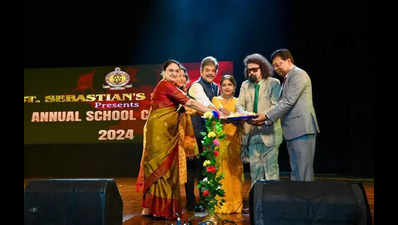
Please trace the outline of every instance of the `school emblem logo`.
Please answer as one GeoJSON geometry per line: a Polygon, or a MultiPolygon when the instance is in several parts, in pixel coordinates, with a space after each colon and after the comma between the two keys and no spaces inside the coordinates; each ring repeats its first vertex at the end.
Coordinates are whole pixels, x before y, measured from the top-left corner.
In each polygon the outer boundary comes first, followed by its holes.
{"type": "Polygon", "coordinates": [[[127,84],[130,82],[130,78],[129,74],[123,71],[118,67],[116,67],[115,70],[107,74],[105,78],[105,82],[109,85],[103,85],[103,88],[113,90],[123,90],[127,88],[131,88],[132,86],[131,84],[127,84]]]}

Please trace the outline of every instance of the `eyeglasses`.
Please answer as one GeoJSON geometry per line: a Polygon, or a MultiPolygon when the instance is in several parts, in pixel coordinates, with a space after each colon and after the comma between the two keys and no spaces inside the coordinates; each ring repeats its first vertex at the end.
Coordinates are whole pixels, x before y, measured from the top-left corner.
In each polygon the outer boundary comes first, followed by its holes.
{"type": "Polygon", "coordinates": [[[276,61],[271,65],[275,68],[276,67],[280,67],[284,62],[285,61],[276,61]]]}
{"type": "Polygon", "coordinates": [[[251,72],[255,73],[261,68],[259,67],[256,67],[252,68],[247,68],[247,72],[250,73],[251,72]]]}

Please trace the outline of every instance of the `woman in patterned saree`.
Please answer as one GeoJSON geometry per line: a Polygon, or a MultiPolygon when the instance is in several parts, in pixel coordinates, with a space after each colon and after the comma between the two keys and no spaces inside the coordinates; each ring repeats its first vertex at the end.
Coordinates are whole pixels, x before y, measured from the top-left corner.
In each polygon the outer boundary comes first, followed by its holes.
{"type": "Polygon", "coordinates": [[[151,96],[151,105],[150,114],[144,128],[143,152],[137,182],[137,190],[142,191],[143,195],[142,205],[143,209],[142,214],[167,219],[175,219],[177,214],[181,215],[181,195],[184,191],[183,186],[186,181],[186,159],[184,149],[179,147],[182,140],[179,134],[182,119],[184,115],[176,110],[179,104],[191,107],[200,112],[211,111],[199,103],[191,99],[175,86],[175,81],[180,69],[179,62],[172,60],[167,60],[162,66],[162,74],[163,78],[155,87],[151,96]]]}
{"type": "MultiPolygon", "coordinates": [[[[180,145],[183,149],[184,148],[187,159],[191,159],[194,157],[198,156],[199,152],[198,146],[194,135],[194,131],[191,118],[191,115],[197,113],[197,111],[189,107],[180,105],[178,108],[178,112],[183,112],[184,114],[179,124],[181,125],[179,131],[181,140],[180,145]]],[[[186,86],[189,81],[189,77],[187,69],[182,65],[180,65],[180,72],[176,80],[176,86],[186,94],[186,86]]]]}
{"type": "MultiPolygon", "coordinates": [[[[216,207],[215,212],[223,214],[241,213],[243,205],[242,195],[243,179],[243,165],[240,158],[241,138],[240,130],[242,125],[239,121],[235,123],[227,122],[223,124],[223,130],[225,134],[225,138],[219,141],[219,153],[216,159],[219,166],[217,172],[217,176],[224,174],[224,179],[221,180],[222,186],[225,192],[225,196],[219,199],[224,199],[225,203],[220,207],[216,207]]],[[[225,75],[220,79],[221,95],[214,97],[212,101],[216,108],[224,111],[226,110],[231,113],[240,112],[244,111],[238,104],[238,99],[234,96],[236,85],[236,81],[232,75],[225,75]]]]}

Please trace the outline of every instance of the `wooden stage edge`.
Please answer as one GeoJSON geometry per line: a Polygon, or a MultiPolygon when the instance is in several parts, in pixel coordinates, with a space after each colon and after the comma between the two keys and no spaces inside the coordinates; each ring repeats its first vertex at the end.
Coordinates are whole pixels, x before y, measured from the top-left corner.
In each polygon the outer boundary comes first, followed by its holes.
{"type": "MultiPolygon", "coordinates": [[[[141,201],[142,195],[136,192],[135,184],[136,180],[136,177],[62,177],[63,179],[86,178],[114,178],[123,202],[123,225],[158,225],[163,224],[165,225],[176,224],[176,221],[158,220],[153,219],[140,215],[142,209],[141,206],[141,201]]],[[[366,178],[344,177],[331,174],[323,174],[316,176],[315,181],[329,181],[352,182],[359,182],[363,184],[368,202],[372,218],[372,224],[374,224],[374,178],[366,178]]],[[[250,218],[248,214],[231,214],[229,215],[218,215],[221,220],[228,220],[233,222],[238,225],[250,225],[250,218]]],[[[193,225],[197,225],[203,218],[203,214],[183,210],[183,215],[181,216],[182,222],[190,220],[193,225]]],[[[246,179],[243,188],[243,196],[244,208],[249,208],[248,200],[250,188],[250,180],[245,172],[246,179]]],[[[24,178],[24,189],[31,180],[37,179],[57,178],[59,177],[36,177],[34,178],[24,178]]],[[[288,175],[284,175],[281,172],[280,180],[289,180],[288,175]]],[[[234,224],[232,223],[224,223],[227,224],[234,224]]],[[[198,193],[196,193],[196,194],[198,198],[198,193]]]]}

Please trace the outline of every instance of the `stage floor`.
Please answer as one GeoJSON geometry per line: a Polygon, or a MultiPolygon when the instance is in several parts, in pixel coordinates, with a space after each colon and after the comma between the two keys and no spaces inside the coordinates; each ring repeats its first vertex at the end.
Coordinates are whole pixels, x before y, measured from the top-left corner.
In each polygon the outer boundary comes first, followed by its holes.
{"type": "MultiPolygon", "coordinates": [[[[140,215],[142,209],[140,205],[142,196],[141,194],[136,192],[135,186],[136,178],[128,178],[122,177],[118,178],[112,177],[105,177],[108,178],[114,178],[123,201],[123,225],[165,225],[176,224],[176,221],[156,220],[140,215]]],[[[372,217],[372,224],[374,224],[374,179],[369,179],[340,177],[331,175],[324,175],[315,177],[317,181],[331,181],[354,182],[361,182],[364,186],[372,217]]],[[[218,215],[221,220],[227,220],[235,222],[238,225],[250,225],[250,218],[248,214],[232,214],[230,215],[218,215]]],[[[190,220],[193,225],[197,225],[204,217],[203,213],[196,213],[184,210],[181,218],[182,222],[190,220]]],[[[248,200],[250,188],[250,180],[246,179],[243,190],[244,202],[244,207],[249,207],[248,200]]],[[[28,182],[35,178],[24,178],[24,188],[28,182]]],[[[289,180],[287,175],[281,175],[280,180],[289,180]]],[[[224,223],[228,225],[233,223],[224,223]]]]}

